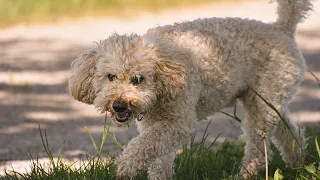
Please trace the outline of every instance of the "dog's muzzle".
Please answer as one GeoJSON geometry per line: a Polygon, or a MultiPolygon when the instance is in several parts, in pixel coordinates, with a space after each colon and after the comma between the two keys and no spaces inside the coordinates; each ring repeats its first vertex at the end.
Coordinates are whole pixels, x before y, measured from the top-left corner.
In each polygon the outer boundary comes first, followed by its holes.
{"type": "Polygon", "coordinates": [[[127,121],[131,119],[133,114],[131,110],[128,108],[128,104],[126,102],[120,101],[115,101],[112,103],[112,107],[113,109],[116,113],[115,112],[115,117],[117,121],[122,123],[127,121]]]}

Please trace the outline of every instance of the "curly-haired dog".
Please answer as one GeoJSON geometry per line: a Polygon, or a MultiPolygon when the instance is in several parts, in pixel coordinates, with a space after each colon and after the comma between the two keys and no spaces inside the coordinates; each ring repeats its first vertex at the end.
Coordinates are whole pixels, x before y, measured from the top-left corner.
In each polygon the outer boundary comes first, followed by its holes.
{"type": "Polygon", "coordinates": [[[149,179],[172,179],[172,167],[175,156],[175,152],[180,146],[188,141],[189,137],[193,134],[198,120],[204,119],[209,115],[233,104],[237,98],[242,102],[246,113],[246,118],[242,126],[246,142],[242,173],[246,177],[250,174],[256,174],[264,162],[263,148],[258,131],[266,133],[279,148],[287,165],[292,166],[299,165],[300,149],[298,145],[294,146],[294,151],[288,141],[294,141],[294,137],[286,134],[280,126],[279,116],[270,108],[254,93],[257,92],[274,105],[279,112],[285,117],[296,138],[300,137],[296,126],[289,118],[288,104],[303,78],[305,67],[304,59],[297,47],[294,36],[297,24],[303,20],[312,6],[309,0],[278,0],[278,20],[274,23],[266,24],[259,21],[235,18],[215,18],[203,19],[150,29],[147,33],[141,36],[135,34],[122,36],[115,34],[84,52],[72,63],[72,74],[69,80],[69,92],[76,99],[85,103],[94,105],[102,112],[109,111],[115,124],[125,125],[136,118],[140,135],[130,141],[120,156],[116,159],[117,167],[117,175],[121,177],[134,177],[139,171],[148,169],[149,179]]]}

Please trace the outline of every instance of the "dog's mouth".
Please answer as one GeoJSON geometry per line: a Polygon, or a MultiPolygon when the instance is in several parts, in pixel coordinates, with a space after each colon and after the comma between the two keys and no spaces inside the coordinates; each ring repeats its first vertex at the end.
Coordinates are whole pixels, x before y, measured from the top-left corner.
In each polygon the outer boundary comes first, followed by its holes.
{"type": "Polygon", "coordinates": [[[129,121],[131,118],[132,120],[133,115],[132,111],[130,111],[129,109],[123,112],[119,112],[115,113],[115,119],[119,122],[123,123],[129,121]]]}

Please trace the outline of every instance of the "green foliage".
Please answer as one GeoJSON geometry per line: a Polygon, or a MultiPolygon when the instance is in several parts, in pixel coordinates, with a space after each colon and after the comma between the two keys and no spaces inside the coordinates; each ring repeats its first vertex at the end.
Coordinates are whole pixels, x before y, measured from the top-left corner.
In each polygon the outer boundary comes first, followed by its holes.
{"type": "Polygon", "coordinates": [[[213,151],[212,149],[206,148],[202,143],[196,146],[191,148],[184,147],[182,153],[176,158],[175,163],[175,174],[174,179],[178,180],[183,179],[190,179],[191,176],[193,180],[194,179],[220,179],[223,177],[227,177],[230,175],[236,175],[240,167],[241,159],[243,155],[243,143],[232,143],[228,141],[224,141],[218,149],[219,150],[213,151]]]}
{"type": "Polygon", "coordinates": [[[203,3],[214,2],[219,0],[202,0],[198,1],[192,0],[138,0],[140,1],[132,0],[0,0],[0,21],[2,25],[8,25],[19,22],[26,22],[43,21],[45,22],[54,20],[62,17],[69,18],[74,16],[93,15],[125,15],[126,13],[137,14],[133,12],[137,12],[141,10],[154,11],[158,11],[165,8],[169,8],[185,5],[189,5],[203,3]]]}
{"type": "MultiPolygon", "coordinates": [[[[193,137],[190,144],[184,146],[181,153],[177,155],[174,167],[174,180],[192,179],[197,180],[206,180],[217,179],[234,180],[239,179],[238,173],[241,167],[241,159],[243,155],[243,151],[244,143],[240,142],[233,142],[225,141],[219,145],[214,145],[215,141],[209,146],[204,145],[208,134],[205,133],[200,143],[196,144],[193,137]]],[[[54,161],[53,156],[49,148],[48,142],[46,139],[46,134],[40,131],[44,146],[50,159],[50,164],[46,165],[40,164],[37,160],[33,160],[31,164],[31,173],[21,174],[7,171],[8,175],[0,177],[1,180],[23,179],[28,180],[35,180],[39,179],[52,180],[59,179],[63,180],[76,179],[99,179],[116,180],[115,171],[116,167],[114,163],[114,157],[109,157],[106,161],[98,157],[100,154],[100,148],[97,152],[97,157],[88,157],[84,160],[81,160],[81,166],[78,168],[74,167],[74,164],[68,164],[62,161],[61,151],[58,156],[58,160],[54,161]]],[[[279,153],[273,145],[272,149],[274,152],[274,157],[269,166],[270,179],[278,180],[289,179],[296,179],[301,180],[308,179],[319,179],[320,175],[320,169],[319,165],[320,161],[318,145],[317,144],[317,138],[320,134],[320,128],[307,129],[309,138],[308,143],[309,145],[306,151],[307,158],[304,166],[299,168],[286,168],[279,153]]],[[[147,180],[147,173],[145,172],[134,178],[136,180],[147,180]]],[[[265,179],[263,170],[256,179],[265,179]]],[[[104,136],[109,133],[106,125],[104,136]]]]}
{"type": "Polygon", "coordinates": [[[277,168],[277,169],[274,174],[274,178],[273,176],[274,180],[283,180],[284,179],[283,174],[281,170],[277,168]]]}

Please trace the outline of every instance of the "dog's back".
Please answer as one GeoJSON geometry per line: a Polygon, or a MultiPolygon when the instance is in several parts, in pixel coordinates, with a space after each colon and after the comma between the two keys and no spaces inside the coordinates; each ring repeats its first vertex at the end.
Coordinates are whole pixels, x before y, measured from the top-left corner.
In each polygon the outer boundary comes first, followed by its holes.
{"type": "Polygon", "coordinates": [[[302,67],[304,66],[304,60],[298,49],[293,37],[296,29],[296,25],[303,20],[305,16],[312,6],[309,0],[277,0],[278,4],[278,18],[276,22],[267,24],[259,21],[239,18],[211,18],[201,19],[154,28],[148,31],[147,35],[156,36],[163,39],[167,39],[169,43],[180,46],[188,50],[194,58],[190,59],[198,66],[202,81],[201,85],[202,89],[197,107],[202,110],[197,111],[200,119],[201,119],[224,107],[231,105],[250,85],[255,83],[255,78],[263,68],[268,66],[275,61],[282,64],[281,60],[273,60],[275,54],[282,53],[293,56],[292,61],[302,67]]]}

